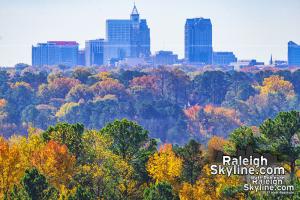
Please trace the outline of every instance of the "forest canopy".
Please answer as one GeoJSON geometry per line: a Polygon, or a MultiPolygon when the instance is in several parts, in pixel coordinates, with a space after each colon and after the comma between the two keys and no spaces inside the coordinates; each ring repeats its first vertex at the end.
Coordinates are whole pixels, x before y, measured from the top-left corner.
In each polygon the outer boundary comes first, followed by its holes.
{"type": "Polygon", "coordinates": [[[299,110],[300,80],[300,70],[295,71],[281,70],[264,70],[252,72],[222,71],[201,71],[197,69],[166,67],[140,69],[136,68],[128,69],[108,69],[96,67],[90,68],[86,67],[64,68],[57,67],[49,68],[34,68],[29,66],[21,70],[17,69],[1,69],[0,74],[0,131],[6,139],[15,133],[25,135],[28,128],[33,127],[45,130],[50,126],[59,122],[80,123],[89,129],[100,129],[113,120],[125,118],[135,121],[148,130],[151,137],[160,139],[163,143],[185,144],[191,138],[205,143],[213,136],[228,137],[229,133],[241,126],[257,126],[268,118],[273,118],[281,111],[299,110]]]}

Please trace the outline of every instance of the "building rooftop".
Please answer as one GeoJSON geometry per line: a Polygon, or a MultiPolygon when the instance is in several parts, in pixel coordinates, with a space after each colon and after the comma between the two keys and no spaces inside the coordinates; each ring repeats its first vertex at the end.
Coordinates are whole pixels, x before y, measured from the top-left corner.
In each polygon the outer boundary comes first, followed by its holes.
{"type": "Polygon", "coordinates": [[[79,44],[75,41],[49,41],[46,43],[52,43],[58,45],[77,45],[79,44]]]}
{"type": "Polygon", "coordinates": [[[138,11],[135,4],[134,5],[134,6],[131,14],[134,15],[139,15],[138,11]]]}

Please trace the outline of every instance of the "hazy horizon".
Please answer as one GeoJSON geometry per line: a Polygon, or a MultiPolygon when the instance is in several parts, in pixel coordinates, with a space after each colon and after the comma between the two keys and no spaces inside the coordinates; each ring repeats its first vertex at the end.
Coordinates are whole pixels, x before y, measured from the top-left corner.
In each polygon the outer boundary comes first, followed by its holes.
{"type": "MultiPolygon", "coordinates": [[[[274,60],[287,60],[287,41],[293,41],[300,44],[300,0],[254,0],[250,1],[230,0],[188,0],[175,2],[171,0],[158,1],[136,0],[136,5],[142,19],[146,18],[151,31],[151,53],[161,50],[172,50],[182,59],[184,55],[184,25],[187,18],[203,17],[212,19],[213,33],[213,46],[215,51],[233,51],[239,59],[248,59],[255,58],[260,61],[268,62],[272,53],[274,60]]],[[[84,47],[85,40],[100,38],[106,38],[105,31],[105,19],[128,19],[133,6],[134,0],[90,0],[89,2],[81,0],[29,0],[25,1],[19,0],[0,0],[0,66],[11,66],[20,62],[31,64],[31,46],[39,42],[45,42],[51,40],[74,40],[80,43],[80,48],[84,47]]]]}

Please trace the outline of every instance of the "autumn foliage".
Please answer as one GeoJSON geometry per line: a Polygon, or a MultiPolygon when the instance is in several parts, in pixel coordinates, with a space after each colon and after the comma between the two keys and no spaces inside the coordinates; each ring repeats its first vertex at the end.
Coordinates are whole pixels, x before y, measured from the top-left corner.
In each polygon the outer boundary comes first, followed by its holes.
{"type": "MultiPolygon", "coordinates": [[[[183,66],[150,68],[120,68],[112,69],[97,67],[65,68],[61,66],[40,68],[27,67],[23,70],[17,69],[0,69],[0,131],[3,136],[0,140],[0,199],[27,199],[25,188],[37,188],[38,183],[32,183],[30,174],[34,174],[37,180],[44,180],[45,191],[41,191],[41,196],[48,195],[53,199],[138,199],[164,196],[161,199],[197,199],[244,199],[238,192],[230,197],[221,196],[227,192],[231,194],[237,190],[240,180],[217,176],[211,176],[204,166],[216,161],[217,157],[226,153],[234,155],[236,149],[261,141],[251,137],[261,137],[262,131],[260,126],[266,119],[274,119],[278,113],[299,110],[300,82],[300,70],[262,70],[249,68],[243,71],[214,71],[183,66]],[[24,175],[31,185],[24,186],[24,175]],[[238,129],[242,126],[257,128],[253,129],[238,129]],[[235,143],[229,138],[235,136],[235,143]]],[[[285,150],[283,158],[293,157],[291,164],[299,177],[298,158],[299,149],[296,144],[300,136],[298,130],[294,132],[295,125],[282,129],[282,125],[274,127],[274,123],[286,121],[276,120],[267,124],[271,131],[265,131],[268,141],[259,147],[268,147],[277,153],[285,150]],[[287,133],[292,136],[283,141],[282,137],[287,133]],[[274,141],[273,136],[274,132],[278,133],[274,141]],[[282,146],[292,144],[297,146],[282,146]]],[[[294,117],[284,118],[290,125],[291,120],[298,121],[296,113],[294,117]]]]}
{"type": "Polygon", "coordinates": [[[110,94],[121,95],[123,92],[124,94],[124,86],[117,81],[118,80],[113,79],[109,79],[107,78],[100,82],[98,82],[92,86],[91,85],[91,89],[95,96],[104,96],[108,94],[110,94]]]}
{"type": "Polygon", "coordinates": [[[149,160],[147,164],[147,170],[149,174],[156,182],[160,182],[167,181],[174,184],[175,183],[177,178],[180,176],[182,168],[182,159],[176,156],[172,149],[172,145],[170,144],[166,144],[162,146],[161,146],[159,150],[159,151],[149,158],[149,160]]]}
{"type": "Polygon", "coordinates": [[[218,155],[220,158],[223,154],[225,145],[229,144],[228,143],[228,141],[223,138],[216,136],[212,136],[214,137],[211,137],[207,144],[208,146],[207,151],[208,149],[208,158],[212,161],[216,160],[218,155]]]}
{"type": "Polygon", "coordinates": [[[222,192],[226,187],[238,187],[242,182],[239,177],[233,176],[234,177],[229,177],[222,175],[211,175],[210,171],[209,166],[205,166],[202,175],[196,183],[195,185],[192,185],[188,183],[183,183],[181,190],[179,192],[179,196],[181,200],[194,200],[199,199],[200,196],[202,198],[200,199],[211,200],[233,199],[237,199],[241,200],[245,199],[245,195],[243,193],[237,192],[234,196],[233,198],[226,198],[222,192]]]}
{"type": "Polygon", "coordinates": [[[220,131],[226,132],[230,131],[237,127],[243,125],[239,118],[239,112],[233,109],[219,106],[215,106],[210,104],[204,106],[196,105],[187,108],[183,110],[184,114],[188,118],[189,126],[189,131],[193,134],[197,135],[201,135],[205,137],[212,137],[210,136],[222,132],[220,131]]]}
{"type": "Polygon", "coordinates": [[[74,156],[70,154],[66,145],[62,145],[54,141],[49,141],[42,149],[36,152],[33,156],[32,161],[33,165],[47,177],[52,184],[59,188],[67,184],[70,180],[74,172],[75,158],[74,156]]]}
{"type": "Polygon", "coordinates": [[[260,93],[263,95],[280,93],[284,94],[288,96],[295,96],[293,84],[288,81],[284,80],[284,78],[280,76],[271,76],[269,77],[264,79],[263,84],[260,88],[260,93]]]}
{"type": "Polygon", "coordinates": [[[131,88],[136,89],[147,89],[153,92],[157,92],[158,90],[158,78],[154,76],[148,75],[143,76],[134,78],[130,81],[130,84],[131,88]]]}
{"type": "Polygon", "coordinates": [[[189,119],[194,121],[198,119],[198,112],[199,112],[201,108],[199,105],[196,105],[189,107],[185,109],[184,108],[184,113],[189,119]]]}
{"type": "Polygon", "coordinates": [[[4,194],[5,194],[11,189],[14,184],[18,184],[20,179],[23,175],[25,170],[25,164],[21,158],[22,154],[19,150],[16,145],[11,145],[1,137],[0,138],[0,175],[1,173],[0,182],[0,198],[3,198],[4,194]]]}

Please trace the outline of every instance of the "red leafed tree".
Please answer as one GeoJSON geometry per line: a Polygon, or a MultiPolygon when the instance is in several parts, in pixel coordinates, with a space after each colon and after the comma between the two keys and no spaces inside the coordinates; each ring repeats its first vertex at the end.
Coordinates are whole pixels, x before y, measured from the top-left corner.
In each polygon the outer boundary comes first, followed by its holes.
{"type": "Polygon", "coordinates": [[[189,119],[194,121],[198,119],[198,113],[201,108],[199,105],[195,105],[193,106],[192,106],[188,108],[184,109],[184,113],[189,119]]]}
{"type": "Polygon", "coordinates": [[[109,78],[102,81],[96,83],[91,87],[92,93],[93,91],[94,96],[104,96],[110,94],[111,94],[115,95],[120,96],[125,93],[125,86],[118,82],[120,81],[113,79],[109,78]]]}
{"type": "Polygon", "coordinates": [[[65,98],[66,94],[71,90],[71,88],[81,83],[80,82],[80,81],[76,79],[72,78],[64,77],[62,78],[56,78],[50,82],[47,86],[48,87],[40,87],[39,91],[40,95],[49,95],[53,98],[65,98]]]}
{"type": "Polygon", "coordinates": [[[199,134],[208,138],[213,135],[219,135],[224,137],[228,135],[232,130],[242,125],[242,123],[239,118],[239,114],[236,110],[229,108],[222,107],[211,105],[207,105],[203,107],[195,105],[190,107],[183,110],[185,114],[188,119],[188,126],[190,133],[194,134],[199,136],[199,134]]]}
{"type": "Polygon", "coordinates": [[[145,76],[137,77],[131,80],[130,84],[131,88],[147,89],[153,91],[151,92],[156,92],[158,90],[158,86],[157,84],[158,78],[155,76],[147,75],[143,75],[145,76]]]}

